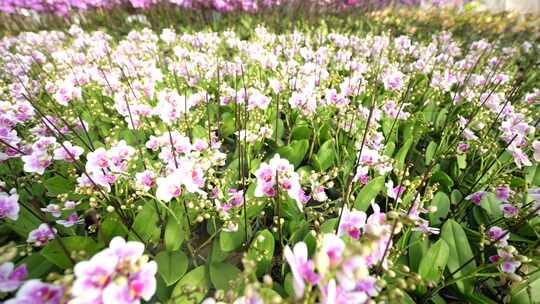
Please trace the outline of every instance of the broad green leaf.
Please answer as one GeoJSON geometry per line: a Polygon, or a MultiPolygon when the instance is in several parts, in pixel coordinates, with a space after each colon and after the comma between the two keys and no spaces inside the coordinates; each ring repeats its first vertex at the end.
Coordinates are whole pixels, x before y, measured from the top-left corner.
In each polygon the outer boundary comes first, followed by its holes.
{"type": "Polygon", "coordinates": [[[456,204],[457,204],[462,200],[463,196],[459,190],[452,190],[450,197],[451,201],[451,204],[455,205],[456,204]]]}
{"type": "Polygon", "coordinates": [[[230,290],[233,286],[232,285],[235,281],[239,279],[241,271],[236,267],[228,263],[213,263],[209,265],[210,278],[212,283],[216,289],[226,290],[230,290]]]}
{"type": "Polygon", "coordinates": [[[49,260],[45,259],[42,255],[38,253],[34,253],[24,258],[19,262],[17,266],[24,264],[26,265],[28,272],[28,278],[40,278],[48,274],[55,267],[49,260]]]}
{"type": "Polygon", "coordinates": [[[69,193],[73,191],[75,184],[74,182],[63,177],[58,175],[55,176],[47,179],[43,182],[43,183],[45,187],[47,190],[47,194],[51,196],[56,196],[60,194],[69,193]]]}
{"type": "Polygon", "coordinates": [[[423,258],[419,266],[419,273],[423,279],[424,279],[428,282],[438,283],[441,277],[448,262],[449,254],[449,247],[443,239],[439,239],[435,244],[430,247],[427,253],[423,258]]]}
{"type": "MultiPolygon", "coordinates": [[[[148,202],[143,206],[143,208],[136,216],[133,224],[132,229],[136,231],[143,240],[157,242],[160,237],[160,230],[158,226],[159,220],[155,207],[148,202]]],[[[137,240],[139,239],[132,233],[130,233],[130,239],[137,240]]]]}
{"type": "Polygon", "coordinates": [[[409,265],[412,271],[418,272],[419,266],[421,261],[426,254],[428,250],[429,245],[429,241],[427,237],[422,237],[424,236],[421,232],[413,231],[409,240],[409,248],[408,253],[409,261],[409,265]]]}
{"type": "Polygon", "coordinates": [[[428,145],[426,149],[425,160],[426,165],[429,165],[433,159],[434,155],[435,157],[435,152],[437,149],[437,143],[433,141],[431,141],[428,145]]]}
{"type": "Polygon", "coordinates": [[[317,240],[314,234],[310,232],[308,232],[305,236],[303,240],[303,242],[307,245],[308,251],[308,255],[310,256],[314,255],[316,250],[317,244],[317,240]]]}
{"type": "Polygon", "coordinates": [[[296,140],[307,139],[309,140],[311,136],[312,130],[311,132],[311,128],[306,125],[301,125],[294,127],[291,133],[291,139],[296,140]]]}
{"type": "Polygon", "coordinates": [[[256,273],[259,278],[270,270],[274,253],[275,240],[272,234],[269,230],[263,230],[256,235],[251,244],[247,254],[248,258],[256,263],[256,273]]]}
{"type": "Polygon", "coordinates": [[[262,303],[275,303],[276,301],[276,299],[281,299],[281,297],[279,293],[272,289],[268,288],[261,288],[260,290],[260,294],[264,302],[262,303]]]}
{"type": "Polygon", "coordinates": [[[316,156],[315,167],[320,171],[325,171],[333,165],[335,157],[334,155],[335,153],[334,148],[334,144],[333,140],[328,140],[321,146],[316,156]]]}
{"type": "Polygon", "coordinates": [[[293,141],[287,146],[282,147],[277,150],[277,152],[282,158],[286,158],[292,164],[296,167],[301,163],[305,156],[309,148],[309,141],[304,139],[302,140],[297,140],[293,141]]]}
{"type": "Polygon", "coordinates": [[[177,282],[185,273],[187,269],[188,265],[188,258],[183,252],[179,251],[172,252],[166,251],[162,251],[156,255],[155,260],[158,265],[158,272],[161,276],[165,282],[167,286],[169,286],[177,282]]]}
{"type": "Polygon", "coordinates": [[[456,158],[457,160],[458,168],[461,169],[465,169],[467,167],[466,154],[457,154],[456,158]]]}
{"type": "Polygon", "coordinates": [[[336,218],[331,218],[333,219],[329,219],[323,223],[320,227],[321,234],[322,233],[334,233],[337,225],[338,219],[336,218]]]}
{"type": "Polygon", "coordinates": [[[171,295],[171,299],[174,299],[174,304],[183,304],[200,303],[205,296],[209,288],[210,281],[205,266],[199,266],[186,274],[175,286],[173,291],[171,295]]]}
{"type": "MultiPolygon", "coordinates": [[[[453,220],[448,220],[443,226],[441,232],[441,238],[445,240],[450,250],[448,262],[448,268],[450,272],[457,271],[453,278],[458,278],[470,274],[476,268],[476,264],[474,260],[474,256],[465,233],[461,225],[453,220]]],[[[458,281],[456,284],[459,290],[463,293],[471,293],[473,290],[474,280],[470,279],[458,281]]]]}
{"type": "Polygon", "coordinates": [[[375,198],[380,192],[384,188],[385,176],[380,176],[375,178],[368,182],[368,184],[363,187],[358,194],[355,201],[354,208],[363,211],[367,210],[371,202],[371,200],[375,198]]]}
{"type": "Polygon", "coordinates": [[[324,123],[319,129],[319,133],[318,138],[319,138],[319,142],[324,142],[332,138],[333,137],[332,132],[333,128],[328,123],[324,123]]]}
{"type": "Polygon", "coordinates": [[[99,239],[103,243],[107,244],[116,236],[126,237],[128,230],[121,221],[115,214],[109,214],[103,221],[100,225],[99,239]]]}
{"type": "Polygon", "coordinates": [[[290,239],[289,237],[289,243],[294,244],[303,240],[305,236],[309,231],[309,224],[303,219],[299,220],[293,220],[286,223],[287,229],[291,235],[290,239]]]}
{"type": "Polygon", "coordinates": [[[441,220],[446,218],[448,214],[450,206],[450,200],[446,193],[439,191],[434,195],[431,205],[436,207],[437,211],[433,213],[429,213],[429,217],[430,221],[433,226],[437,226],[441,224],[441,220]]]}
{"type": "Polygon", "coordinates": [[[162,278],[161,276],[156,276],[156,288],[155,297],[160,301],[164,303],[167,303],[171,296],[171,291],[172,293],[173,286],[167,286],[165,282],[162,278]]]}
{"type": "Polygon", "coordinates": [[[444,124],[447,120],[447,116],[448,110],[445,108],[438,113],[437,118],[435,124],[436,129],[439,130],[444,127],[444,124]]]}
{"type": "Polygon", "coordinates": [[[540,165],[536,165],[527,168],[527,174],[526,178],[528,183],[532,184],[534,186],[540,186],[540,165]]]}
{"type": "Polygon", "coordinates": [[[287,294],[291,297],[295,297],[295,294],[293,284],[293,279],[292,272],[291,274],[290,272],[286,274],[284,282],[284,288],[287,294]]]}
{"type": "Polygon", "coordinates": [[[225,112],[221,114],[221,123],[219,131],[220,131],[223,137],[227,137],[234,133],[236,129],[234,117],[233,113],[229,112],[225,112]]]}
{"type": "Polygon", "coordinates": [[[416,304],[416,302],[405,292],[404,291],[403,296],[401,299],[401,303],[408,304],[416,304]]]}
{"type": "Polygon", "coordinates": [[[396,146],[394,142],[388,142],[386,146],[385,145],[384,155],[389,156],[387,157],[392,157],[393,154],[395,150],[396,146]]]}
{"type": "Polygon", "coordinates": [[[199,138],[203,139],[207,139],[208,137],[208,129],[199,125],[193,125],[191,131],[192,129],[192,137],[195,139],[199,138]]]}
{"type": "MultiPolygon", "coordinates": [[[[65,247],[67,254],[71,255],[72,252],[77,251],[85,251],[90,258],[94,254],[100,250],[101,246],[90,238],[89,237],[75,236],[61,238],[62,242],[65,247]]],[[[50,241],[41,251],[41,255],[47,259],[50,262],[64,269],[74,266],[70,261],[68,257],[57,239],[55,239],[50,241]]]]}
{"type": "Polygon", "coordinates": [[[495,194],[491,193],[487,193],[482,199],[480,203],[480,205],[486,212],[489,216],[496,219],[496,218],[500,218],[502,215],[502,211],[500,207],[502,203],[498,201],[497,200],[495,194]]]}
{"type": "Polygon", "coordinates": [[[178,250],[184,241],[186,236],[186,230],[184,227],[186,223],[184,223],[185,219],[185,215],[179,203],[173,206],[173,211],[177,217],[170,216],[168,217],[164,235],[165,244],[167,251],[174,251],[178,250]]]}
{"type": "Polygon", "coordinates": [[[432,297],[432,299],[433,303],[436,304],[444,304],[448,303],[439,295],[437,294],[432,297]]]}
{"type": "Polygon", "coordinates": [[[472,304],[497,304],[499,303],[495,301],[482,294],[478,293],[474,293],[470,294],[466,294],[465,296],[469,301],[472,304]]]}
{"type": "Polygon", "coordinates": [[[441,184],[443,186],[450,188],[454,185],[454,181],[443,171],[439,168],[436,170],[435,170],[431,177],[431,181],[433,182],[437,182],[441,184]]]}
{"type": "Polygon", "coordinates": [[[221,262],[225,260],[228,257],[229,253],[222,250],[220,245],[219,236],[214,240],[212,244],[212,248],[210,254],[210,262],[221,262]]]}
{"type": "Polygon", "coordinates": [[[30,231],[31,231],[41,224],[41,220],[39,219],[33,214],[25,208],[20,208],[19,213],[19,218],[15,221],[10,220],[6,220],[4,224],[20,236],[24,238],[27,238],[30,231]]]}
{"type": "MultiPolygon", "coordinates": [[[[244,227],[242,223],[240,223],[237,230],[232,232],[226,231],[221,231],[219,240],[221,249],[226,252],[230,252],[240,247],[244,243],[245,239],[245,232],[244,227]]],[[[249,235],[249,230],[248,233],[249,235]]]]}
{"type": "Polygon", "coordinates": [[[400,168],[402,168],[405,162],[406,157],[408,152],[414,141],[414,137],[410,137],[410,138],[406,140],[398,151],[394,158],[396,161],[396,166],[400,168]]]}

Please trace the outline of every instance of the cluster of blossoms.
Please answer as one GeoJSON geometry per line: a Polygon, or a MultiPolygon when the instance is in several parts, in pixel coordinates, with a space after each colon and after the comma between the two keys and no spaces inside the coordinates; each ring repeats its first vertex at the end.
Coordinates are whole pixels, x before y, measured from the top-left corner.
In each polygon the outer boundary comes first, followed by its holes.
{"type": "Polygon", "coordinates": [[[40,304],[79,303],[138,303],[142,300],[149,301],[156,291],[156,278],[157,266],[156,262],[148,260],[148,256],[144,255],[144,244],[132,241],[126,242],[122,237],[116,237],[110,242],[109,247],[94,255],[90,260],[77,263],[74,268],[74,281],[69,288],[60,284],[45,283],[35,279],[26,280],[29,275],[25,264],[15,267],[10,261],[0,265],[0,291],[7,292],[18,290],[15,297],[4,303],[15,304],[31,303],[40,304]]]}
{"type": "Polygon", "coordinates": [[[280,191],[286,192],[296,203],[299,210],[303,210],[303,206],[310,198],[305,193],[300,184],[300,179],[299,174],[294,171],[294,166],[289,163],[288,160],[281,158],[277,153],[270,161],[269,163],[262,163],[255,173],[257,180],[257,184],[255,190],[255,197],[273,197],[279,194],[280,191]]]}
{"type": "Polygon", "coordinates": [[[112,184],[114,184],[124,173],[128,172],[128,167],[130,159],[134,156],[135,152],[134,148],[126,144],[123,140],[109,149],[99,148],[92,152],[89,152],[86,157],[87,161],[85,166],[86,174],[81,175],[81,176],[78,180],[80,187],[89,187],[100,186],[110,190],[112,184]]]}
{"type": "Polygon", "coordinates": [[[155,277],[157,270],[157,264],[153,261],[148,261],[148,256],[144,255],[144,245],[139,242],[130,241],[126,242],[122,237],[116,237],[111,240],[109,247],[96,254],[88,261],[84,261],[77,264],[74,268],[75,281],[70,291],[71,298],[67,303],[139,303],[141,299],[147,301],[151,299],[155,292],[156,288],[156,281],[155,277]]]}
{"type": "Polygon", "coordinates": [[[62,144],[58,144],[55,137],[42,137],[34,142],[31,147],[31,153],[21,157],[24,163],[24,171],[30,173],[35,173],[41,175],[45,172],[45,169],[51,165],[53,160],[60,160],[68,162],[73,162],[79,159],[85,150],[81,147],[73,145],[68,141],[63,142],[62,144]]]}
{"type": "MultiPolygon", "coordinates": [[[[5,0],[0,5],[0,12],[11,14],[24,14],[25,10],[38,13],[52,13],[61,16],[68,16],[74,12],[85,11],[95,9],[109,9],[120,6],[128,6],[140,9],[147,9],[159,4],[164,4],[179,7],[185,9],[212,9],[221,12],[243,11],[248,12],[255,12],[263,9],[296,4],[296,0],[52,0],[5,0]]],[[[398,5],[417,6],[422,4],[426,4],[438,6],[451,5],[462,5],[466,0],[395,0],[370,0],[366,1],[352,0],[343,1],[329,0],[310,0],[310,4],[316,7],[329,8],[364,8],[383,7],[391,5],[398,5]]]]}

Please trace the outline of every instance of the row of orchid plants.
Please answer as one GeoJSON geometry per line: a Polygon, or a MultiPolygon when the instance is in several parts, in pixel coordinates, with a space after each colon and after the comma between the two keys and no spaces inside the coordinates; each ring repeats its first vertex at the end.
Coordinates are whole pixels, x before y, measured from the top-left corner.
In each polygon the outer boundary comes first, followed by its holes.
{"type": "Polygon", "coordinates": [[[214,10],[220,12],[231,12],[235,11],[254,12],[270,8],[302,6],[304,8],[312,8],[328,10],[359,9],[370,9],[396,5],[403,6],[418,6],[422,4],[427,4],[436,6],[459,5],[469,1],[465,0],[354,0],[309,0],[305,1],[291,0],[3,0],[0,4],[0,12],[11,14],[20,14],[25,15],[33,13],[42,14],[52,14],[65,17],[75,13],[99,9],[109,10],[116,7],[128,7],[136,9],[145,9],[161,5],[177,8],[193,10],[214,10]]]}
{"type": "Polygon", "coordinates": [[[173,30],[135,30],[117,39],[103,31],[86,31],[75,25],[66,31],[26,32],[0,39],[0,238],[0,298],[7,303],[133,303],[148,302],[181,303],[385,303],[445,303],[449,301],[480,303],[535,303],[540,291],[540,138],[540,96],[537,61],[540,45],[527,41],[509,43],[481,40],[466,43],[444,31],[424,40],[390,34],[351,33],[321,26],[314,30],[276,34],[261,26],[242,36],[231,30],[178,33],[173,30]]]}

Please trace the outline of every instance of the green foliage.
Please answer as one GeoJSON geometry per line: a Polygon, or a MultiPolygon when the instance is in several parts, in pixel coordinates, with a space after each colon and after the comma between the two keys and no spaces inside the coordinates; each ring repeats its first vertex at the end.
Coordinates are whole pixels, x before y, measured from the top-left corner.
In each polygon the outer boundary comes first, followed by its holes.
{"type": "MultiPolygon", "coordinates": [[[[451,272],[455,272],[454,278],[462,278],[472,273],[476,268],[476,264],[473,253],[466,235],[461,225],[450,218],[443,226],[441,232],[441,238],[445,241],[449,248],[448,269],[451,272]]],[[[470,279],[463,279],[456,282],[458,289],[463,293],[470,294],[473,290],[474,280],[469,278],[470,279]]]]}
{"type": "Polygon", "coordinates": [[[188,258],[183,252],[179,251],[169,252],[171,251],[163,251],[156,255],[155,260],[158,265],[158,271],[163,279],[167,286],[169,286],[177,282],[186,272],[188,265],[188,258]]]}
{"type": "Polygon", "coordinates": [[[354,204],[355,208],[364,211],[368,209],[370,203],[384,188],[385,176],[380,176],[374,178],[365,185],[360,191],[357,196],[354,204]]]}
{"type": "Polygon", "coordinates": [[[77,236],[63,237],[61,243],[57,240],[50,241],[40,252],[42,256],[50,262],[61,268],[66,269],[74,266],[70,259],[71,253],[79,251],[84,251],[89,256],[91,256],[100,250],[102,246],[101,244],[97,243],[88,237],[77,236]]]}

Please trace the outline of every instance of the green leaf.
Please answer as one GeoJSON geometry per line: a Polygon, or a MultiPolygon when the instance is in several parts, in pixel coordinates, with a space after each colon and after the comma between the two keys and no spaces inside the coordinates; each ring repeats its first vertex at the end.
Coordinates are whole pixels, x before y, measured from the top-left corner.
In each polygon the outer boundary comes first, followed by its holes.
{"type": "Polygon", "coordinates": [[[213,263],[209,266],[210,272],[210,278],[212,283],[216,289],[227,290],[231,290],[231,284],[238,279],[241,272],[237,267],[228,263],[213,263]]]}
{"type": "Polygon", "coordinates": [[[385,176],[380,176],[373,179],[366,185],[362,188],[356,198],[354,206],[357,209],[363,211],[367,210],[371,202],[371,200],[375,198],[380,192],[384,188],[385,176]]]}
{"type": "Polygon", "coordinates": [[[256,271],[257,277],[261,277],[268,272],[271,266],[274,253],[275,240],[272,234],[269,230],[264,230],[259,232],[253,240],[251,244],[247,254],[248,258],[256,263],[256,271]]]}
{"type": "Polygon", "coordinates": [[[177,282],[185,273],[187,269],[188,265],[188,258],[184,253],[180,251],[170,252],[166,251],[162,251],[156,255],[155,260],[158,265],[158,272],[161,276],[165,282],[167,286],[169,286],[177,282]]]}
{"type": "Polygon", "coordinates": [[[284,282],[284,288],[286,292],[290,297],[294,297],[295,295],[293,284],[293,278],[291,273],[290,272],[286,274],[284,282]]]}
{"type": "MultiPolygon", "coordinates": [[[[453,277],[458,278],[469,274],[475,270],[476,264],[474,260],[474,256],[465,233],[461,225],[453,220],[449,220],[442,226],[441,238],[444,239],[449,247],[450,251],[448,262],[448,268],[450,272],[457,271],[453,277]],[[472,258],[473,260],[469,262],[472,258]],[[469,263],[465,265],[468,261],[469,263]]],[[[470,294],[473,290],[473,279],[466,279],[458,282],[456,284],[459,290],[463,293],[470,294]]]]}
{"type": "Polygon", "coordinates": [[[434,195],[431,205],[437,207],[437,211],[433,213],[429,213],[429,218],[432,225],[435,226],[442,224],[441,219],[445,219],[447,217],[450,207],[450,200],[446,193],[439,191],[434,195]]]}
{"type": "MultiPolygon", "coordinates": [[[[101,246],[90,238],[89,237],[75,236],[61,238],[62,242],[66,249],[68,254],[71,255],[72,252],[77,251],[85,251],[88,256],[93,256],[92,255],[100,250],[101,246]]],[[[59,240],[55,239],[50,241],[41,251],[41,255],[47,259],[50,262],[64,269],[74,266],[70,261],[68,257],[59,243],[59,240]]]]}
{"type": "MultiPolygon", "coordinates": [[[[151,204],[147,202],[143,207],[143,209],[139,212],[135,218],[132,228],[140,235],[143,240],[157,242],[160,238],[160,230],[158,226],[159,220],[155,207],[151,204]]],[[[138,240],[133,234],[129,234],[131,239],[138,240]]]]}
{"type": "Polygon", "coordinates": [[[312,131],[311,130],[307,125],[301,125],[294,127],[291,133],[291,139],[296,140],[306,139],[310,139],[312,131]]]}
{"type": "Polygon", "coordinates": [[[73,192],[75,184],[74,182],[63,177],[58,175],[55,176],[47,179],[43,182],[49,196],[56,196],[61,194],[73,192]]]}
{"type": "Polygon", "coordinates": [[[428,145],[426,149],[425,160],[426,165],[429,165],[435,155],[435,151],[437,150],[437,143],[433,141],[431,141],[428,145]]]}
{"type": "Polygon", "coordinates": [[[437,284],[441,277],[448,262],[449,254],[449,247],[443,239],[439,239],[435,244],[430,247],[426,255],[423,257],[419,267],[419,273],[423,279],[429,282],[433,282],[437,284]]]}
{"type": "Polygon", "coordinates": [[[536,166],[531,166],[527,168],[527,173],[526,178],[527,182],[533,185],[534,186],[540,186],[540,165],[534,165],[536,166]]]}
{"type": "Polygon", "coordinates": [[[124,237],[128,234],[128,229],[124,226],[120,219],[117,218],[115,214],[111,214],[106,217],[100,225],[99,240],[104,243],[108,243],[116,236],[124,237]]]}
{"type": "Polygon", "coordinates": [[[496,198],[495,194],[491,193],[487,193],[482,199],[480,203],[480,205],[486,212],[489,216],[495,219],[500,218],[502,215],[502,211],[500,208],[501,204],[496,198]]]}
{"type": "Polygon", "coordinates": [[[433,174],[431,177],[431,181],[433,182],[437,182],[446,187],[450,188],[454,185],[454,181],[444,172],[439,168],[438,168],[433,174]]]}
{"type": "Polygon", "coordinates": [[[334,145],[333,140],[328,140],[321,146],[315,158],[314,159],[315,167],[320,171],[325,171],[333,165],[335,157],[334,156],[334,145]]]}
{"type": "Polygon", "coordinates": [[[389,156],[387,157],[392,157],[393,154],[395,150],[396,145],[392,140],[392,142],[388,142],[386,146],[385,145],[384,155],[389,156]]]}
{"type": "Polygon", "coordinates": [[[450,197],[451,201],[451,204],[455,204],[454,205],[458,203],[462,200],[463,196],[459,190],[453,190],[451,193],[450,197]]]}
{"type": "Polygon", "coordinates": [[[210,262],[221,262],[223,261],[228,257],[229,253],[222,250],[220,245],[219,236],[218,236],[216,240],[212,243],[212,248],[210,254],[210,262]]]}
{"type": "Polygon", "coordinates": [[[444,123],[445,123],[448,111],[446,108],[444,108],[438,113],[437,118],[435,124],[436,129],[438,130],[442,128],[444,123]]]}
{"type": "Polygon", "coordinates": [[[401,300],[402,303],[407,304],[416,304],[416,303],[407,293],[403,293],[403,298],[401,300]]]}
{"type": "Polygon", "coordinates": [[[186,231],[184,227],[186,223],[184,223],[185,219],[185,215],[181,208],[181,204],[177,204],[173,206],[173,211],[177,217],[170,216],[168,217],[164,235],[165,244],[167,251],[174,251],[178,250],[184,241],[186,236],[186,231]]]}
{"type": "Polygon", "coordinates": [[[337,225],[338,219],[336,218],[331,218],[333,219],[329,219],[323,223],[320,227],[321,234],[322,233],[334,233],[337,225]]]}
{"type": "Polygon", "coordinates": [[[499,302],[494,301],[483,294],[477,293],[476,294],[472,293],[473,294],[466,294],[465,296],[469,301],[472,304],[496,304],[499,302]]]}
{"type": "Polygon", "coordinates": [[[280,157],[288,159],[290,163],[297,167],[301,163],[305,156],[308,150],[309,146],[309,141],[304,139],[305,140],[297,140],[293,141],[287,146],[282,147],[277,150],[277,152],[280,156],[280,157]]]}
{"type": "Polygon", "coordinates": [[[167,303],[170,298],[173,286],[167,286],[165,282],[162,278],[161,276],[156,276],[156,288],[155,297],[160,301],[164,303],[167,303]]]}
{"type": "Polygon", "coordinates": [[[394,158],[396,161],[396,166],[400,168],[402,168],[405,162],[406,157],[408,152],[414,141],[414,137],[410,137],[412,138],[407,139],[397,153],[394,158]]]}
{"type": "Polygon", "coordinates": [[[332,138],[333,136],[332,132],[333,128],[331,127],[329,123],[324,123],[319,129],[318,134],[319,142],[323,142],[328,140],[332,138]]]}
{"type": "Polygon", "coordinates": [[[421,261],[428,251],[429,241],[427,237],[423,237],[423,233],[415,231],[413,231],[409,240],[409,255],[408,253],[409,261],[409,265],[411,269],[416,272],[418,271],[419,267],[421,261]]]}
{"type": "Polygon", "coordinates": [[[13,231],[22,237],[27,238],[30,231],[31,231],[41,224],[41,220],[32,213],[25,208],[20,208],[18,220],[14,221],[10,220],[6,220],[5,225],[13,231]]]}
{"type": "Polygon", "coordinates": [[[261,288],[260,290],[260,294],[263,300],[263,303],[274,303],[275,301],[275,299],[281,299],[281,297],[279,293],[272,289],[268,288],[261,288]]]}
{"type": "Polygon", "coordinates": [[[242,223],[240,223],[238,229],[232,232],[226,231],[221,231],[219,240],[221,249],[226,252],[230,252],[238,248],[242,245],[245,240],[245,231],[242,223]]]}
{"type": "Polygon", "coordinates": [[[312,233],[307,233],[304,238],[303,241],[307,246],[308,250],[308,255],[311,256],[315,254],[317,246],[317,240],[314,234],[312,233]]]}
{"type": "Polygon", "coordinates": [[[26,265],[28,272],[28,278],[39,278],[43,277],[49,273],[55,266],[41,255],[38,253],[34,253],[22,259],[17,265],[18,266],[24,264],[26,265]]]}
{"type": "Polygon", "coordinates": [[[192,135],[193,139],[195,139],[199,138],[204,139],[208,138],[208,130],[202,126],[198,125],[194,125],[193,127],[192,125],[192,135]]]}
{"type": "Polygon", "coordinates": [[[456,158],[457,160],[458,168],[461,169],[465,169],[467,167],[466,154],[457,154],[456,158]]]}
{"type": "Polygon", "coordinates": [[[205,296],[209,288],[210,281],[206,270],[205,266],[199,266],[186,274],[175,286],[173,291],[171,295],[171,299],[174,299],[174,304],[185,304],[200,303],[205,296]]]}
{"type": "Polygon", "coordinates": [[[220,126],[220,131],[223,137],[227,137],[234,133],[236,129],[234,116],[233,113],[229,112],[226,112],[222,113],[221,118],[222,123],[220,126]]]}

